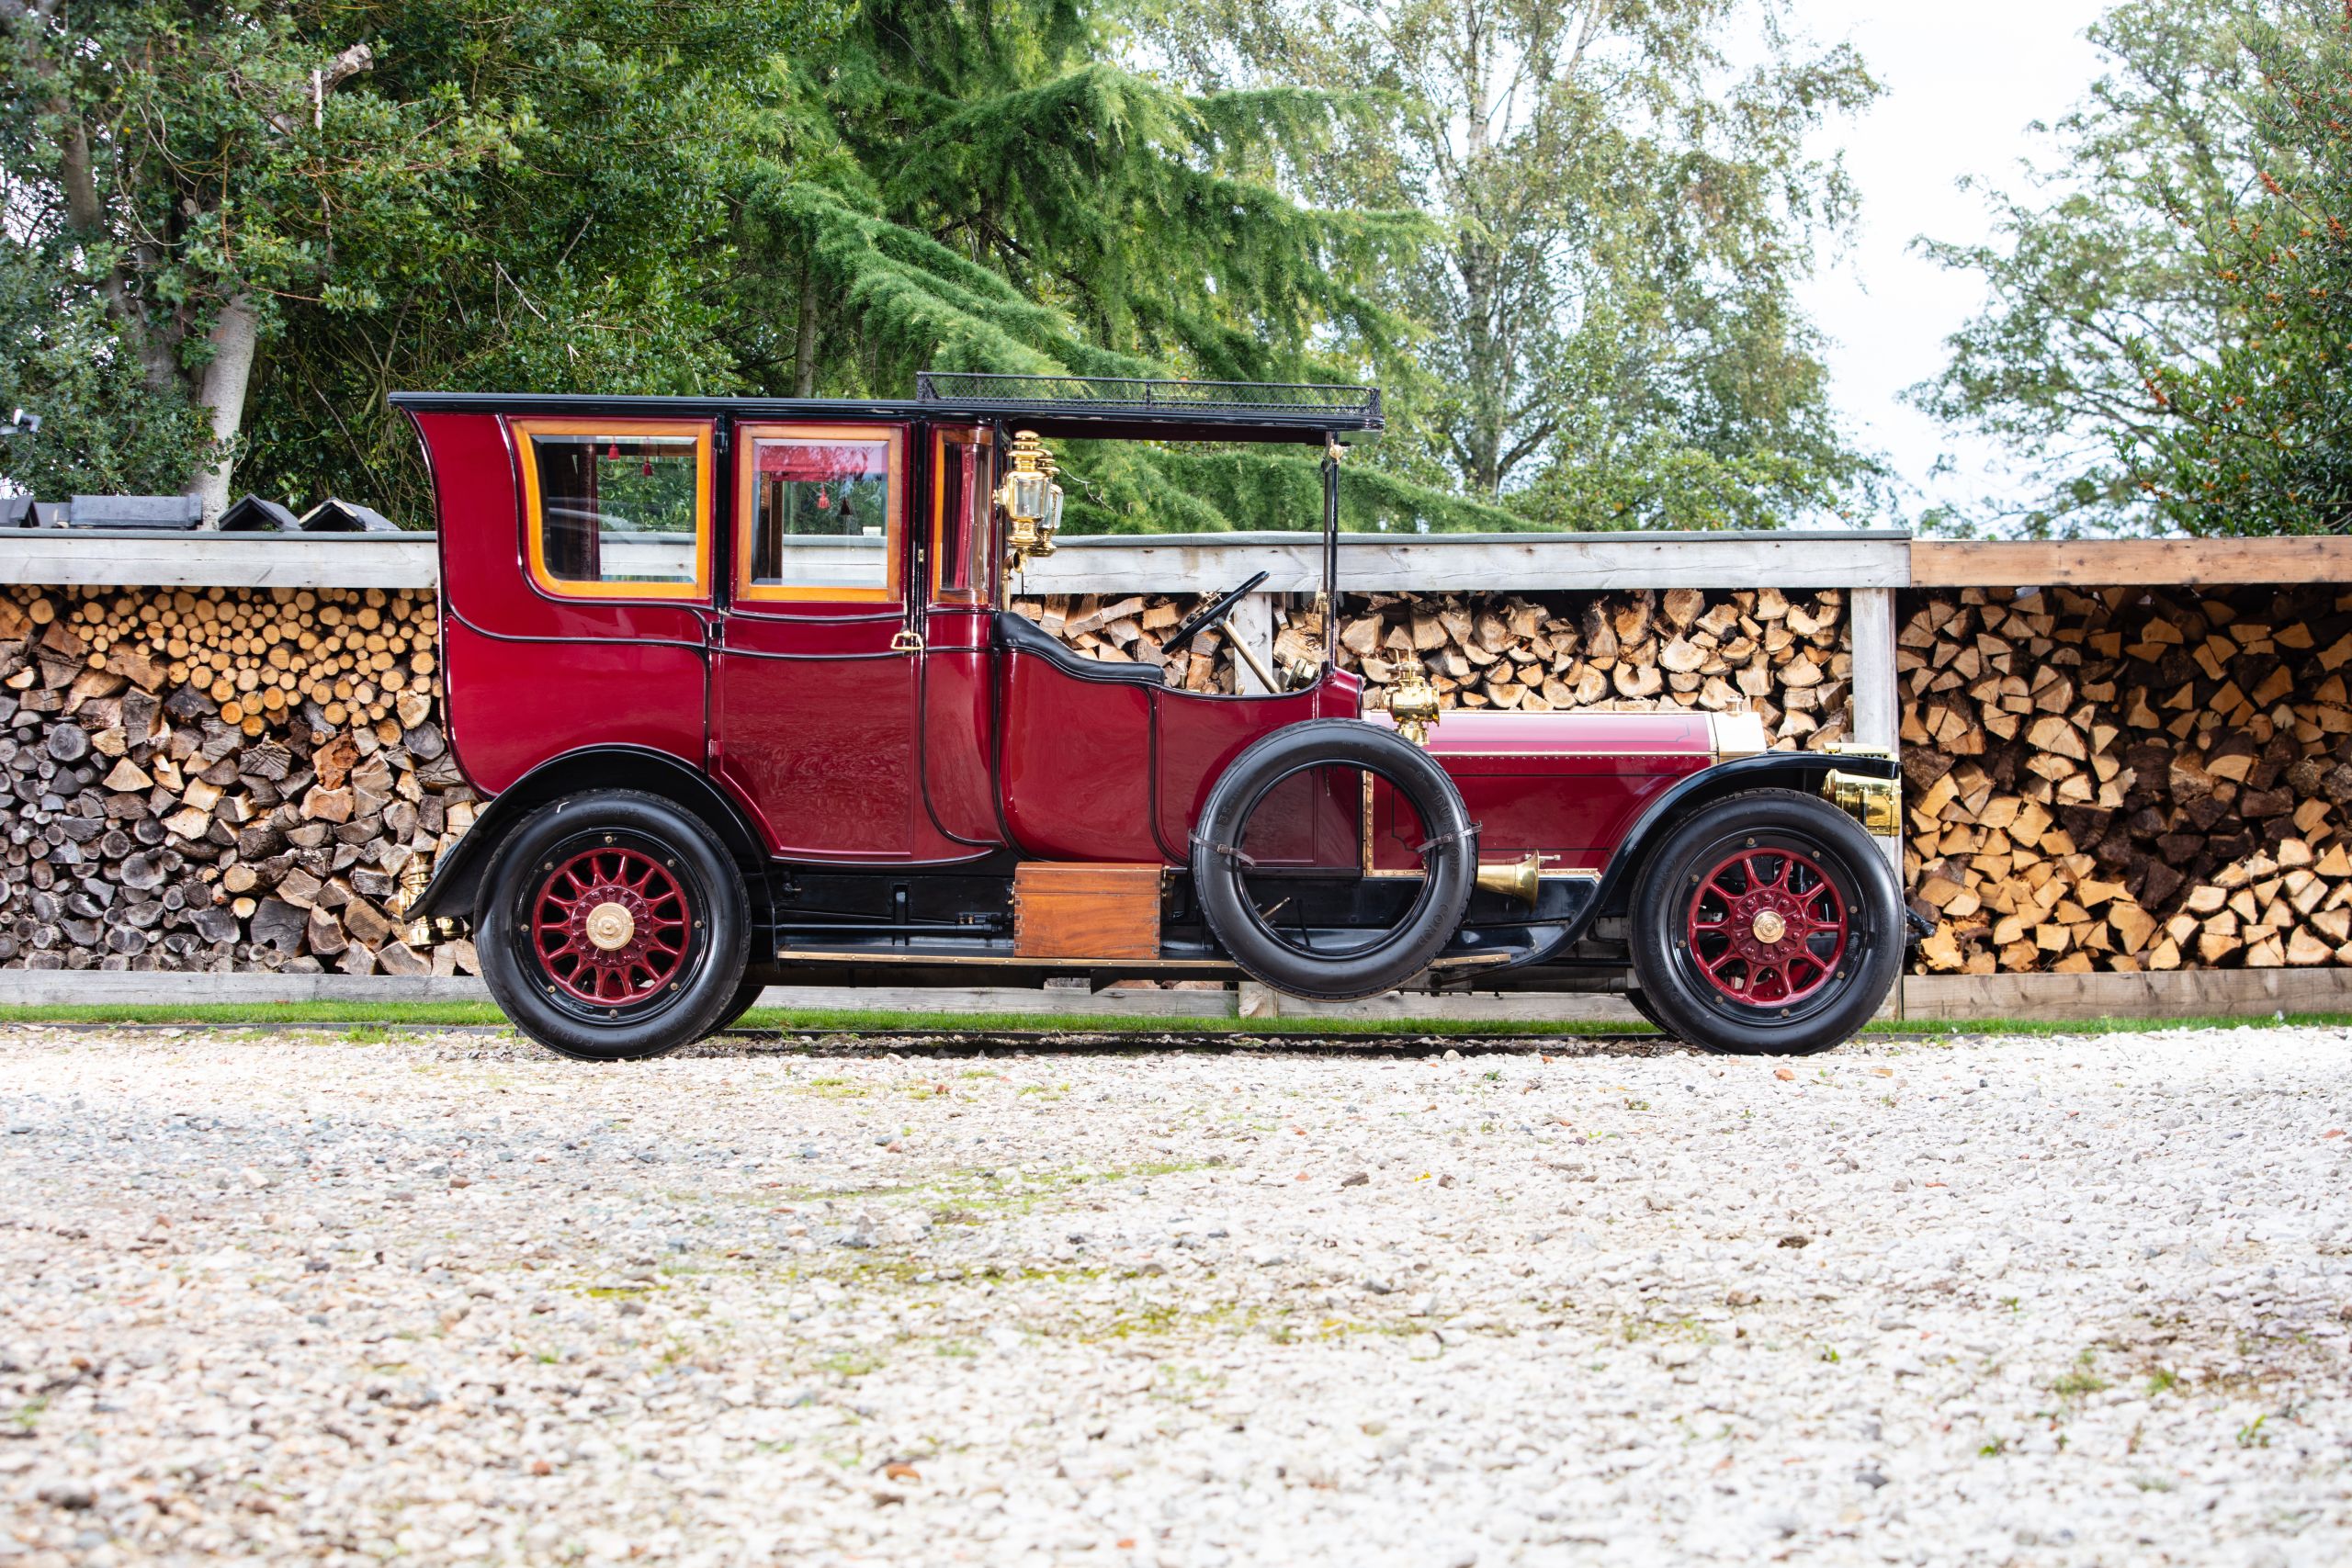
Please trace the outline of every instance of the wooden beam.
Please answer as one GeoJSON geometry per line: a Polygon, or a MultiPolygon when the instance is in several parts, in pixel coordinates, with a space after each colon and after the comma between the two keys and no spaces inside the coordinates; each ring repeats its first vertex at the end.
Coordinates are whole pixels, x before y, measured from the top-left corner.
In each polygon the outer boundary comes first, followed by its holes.
{"type": "Polygon", "coordinates": [[[0,531],[0,582],[49,585],[430,589],[437,583],[437,538],[434,534],[323,534],[295,536],[260,534],[86,532],[40,529],[0,531]]]}
{"type": "Polygon", "coordinates": [[[2226,583],[2352,582],[2352,538],[2328,535],[2233,539],[2110,540],[2008,543],[1916,540],[1910,547],[1912,583],[1919,587],[1996,587],[2164,585],[2196,587],[2226,583]]]}
{"type": "MultiPolygon", "coordinates": [[[[1900,697],[1896,661],[1894,593],[1891,589],[1853,590],[1849,599],[1850,649],[1853,657],[1853,676],[1850,699],[1853,739],[1858,744],[1899,751],[1900,697]]],[[[1899,826],[1897,833],[1877,839],[1900,878],[1902,872],[1902,840],[1899,826]]]]}
{"type": "Polygon", "coordinates": [[[2267,1017],[2275,1013],[2352,1013],[2352,967],[2317,967],[2234,970],[2181,970],[2166,972],[1907,976],[1901,982],[1904,1018],[1909,1021],[2018,1020],[2060,1021],[2115,1018],[2267,1017]]]}
{"type": "MultiPolygon", "coordinates": [[[[1419,536],[1351,533],[1340,541],[1340,585],[1344,592],[1597,592],[1647,588],[1900,588],[1909,582],[1909,540],[1897,532],[1766,533],[1419,536]]],[[[1205,536],[1113,536],[1064,540],[1056,556],[1033,563],[1016,586],[1022,594],[1205,591],[1233,586],[1260,570],[1270,572],[1262,592],[1315,592],[1321,585],[1317,536],[1302,533],[1239,533],[1205,536]]]]}

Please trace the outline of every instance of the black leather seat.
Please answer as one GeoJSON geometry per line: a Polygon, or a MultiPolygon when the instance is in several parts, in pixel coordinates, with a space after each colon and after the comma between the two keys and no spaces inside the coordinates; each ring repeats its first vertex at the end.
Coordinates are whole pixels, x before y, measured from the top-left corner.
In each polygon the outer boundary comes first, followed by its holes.
{"type": "Polygon", "coordinates": [[[999,649],[1041,658],[1073,678],[1098,682],[1136,684],[1156,689],[1165,684],[1159,667],[1139,662],[1124,663],[1094,660],[1077,651],[1049,634],[1026,616],[1012,611],[999,611],[994,617],[994,644],[999,649]]]}

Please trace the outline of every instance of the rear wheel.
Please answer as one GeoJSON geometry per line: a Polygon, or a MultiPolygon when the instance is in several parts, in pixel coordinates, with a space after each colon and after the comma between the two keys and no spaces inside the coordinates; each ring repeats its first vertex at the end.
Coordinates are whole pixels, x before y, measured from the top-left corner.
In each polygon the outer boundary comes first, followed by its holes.
{"type": "Polygon", "coordinates": [[[1852,818],[1817,796],[1770,788],[1744,793],[1702,807],[1670,832],[1646,863],[1634,912],[1633,952],[1642,1010],[1672,1034],[1709,1051],[1736,1054],[1807,1054],[1833,1047],[1856,1032],[1877,1012],[1897,977],[1903,953],[1903,907],[1891,868],[1872,839],[1852,818]]]}
{"type": "Polygon", "coordinates": [[[533,1038],[560,1054],[591,1060],[635,1059],[660,1055],[718,1029],[744,982],[750,926],[745,891],[734,865],[697,818],[667,800],[634,792],[601,791],[569,796],[540,809],[514,830],[490,868],[479,944],[485,980],[507,1017],[533,1038]]]}

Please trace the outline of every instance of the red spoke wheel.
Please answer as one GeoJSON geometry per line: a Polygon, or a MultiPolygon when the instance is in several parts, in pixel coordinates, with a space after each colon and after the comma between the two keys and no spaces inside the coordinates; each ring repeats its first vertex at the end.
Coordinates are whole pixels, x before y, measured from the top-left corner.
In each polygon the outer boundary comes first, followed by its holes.
{"type": "Polygon", "coordinates": [[[663,987],[676,983],[695,939],[686,897],[673,869],[641,848],[599,845],[547,866],[531,908],[531,943],[548,982],[580,1001],[600,1006],[635,1005],[659,996],[663,987]]]}
{"type": "Polygon", "coordinates": [[[1793,849],[1740,847],[1702,875],[1688,899],[1686,934],[1693,962],[1708,984],[1731,1001],[1755,1007],[1779,1007],[1815,995],[1834,976],[1848,949],[1849,931],[1846,905],[1834,882],[1815,860],[1793,849]]]}
{"type": "Polygon", "coordinates": [[[477,943],[486,981],[505,1014],[534,1039],[563,1054],[594,1061],[654,1056],[720,1028],[746,981],[751,926],[747,893],[734,863],[698,818],[669,800],[638,792],[605,790],[562,797],[528,816],[503,840],[488,871],[477,943]]]}
{"type": "Polygon", "coordinates": [[[1899,889],[1881,847],[1854,819],[1820,797],[1783,789],[1758,789],[1729,796],[1699,807],[1670,829],[1643,860],[1629,933],[1642,1010],[1668,1032],[1708,1050],[1749,1054],[1798,1054],[1826,1049],[1852,1035],[1877,1011],[1897,978],[1903,953],[1904,912],[1899,889]]]}

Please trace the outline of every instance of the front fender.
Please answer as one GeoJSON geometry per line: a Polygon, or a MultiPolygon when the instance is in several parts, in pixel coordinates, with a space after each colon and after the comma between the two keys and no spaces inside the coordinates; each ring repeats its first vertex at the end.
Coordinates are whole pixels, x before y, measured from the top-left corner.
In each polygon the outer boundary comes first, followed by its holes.
{"type": "Polygon", "coordinates": [[[1596,914],[1623,914],[1630,906],[1631,887],[1652,846],[1681,818],[1700,807],[1744,790],[1778,786],[1816,795],[1829,772],[1898,780],[1900,766],[1894,758],[1860,753],[1769,751],[1713,765],[1681,781],[1650,806],[1612,855],[1603,874],[1593,906],[1596,914]]]}
{"type": "Polygon", "coordinates": [[[471,918],[483,876],[499,843],[534,809],[567,795],[592,789],[636,790],[667,798],[699,818],[746,870],[763,863],[765,856],[754,829],[736,805],[695,766],[671,754],[639,746],[594,747],[564,753],[538,765],[483,807],[470,828],[440,860],[429,883],[405,912],[405,918],[471,918]]]}

